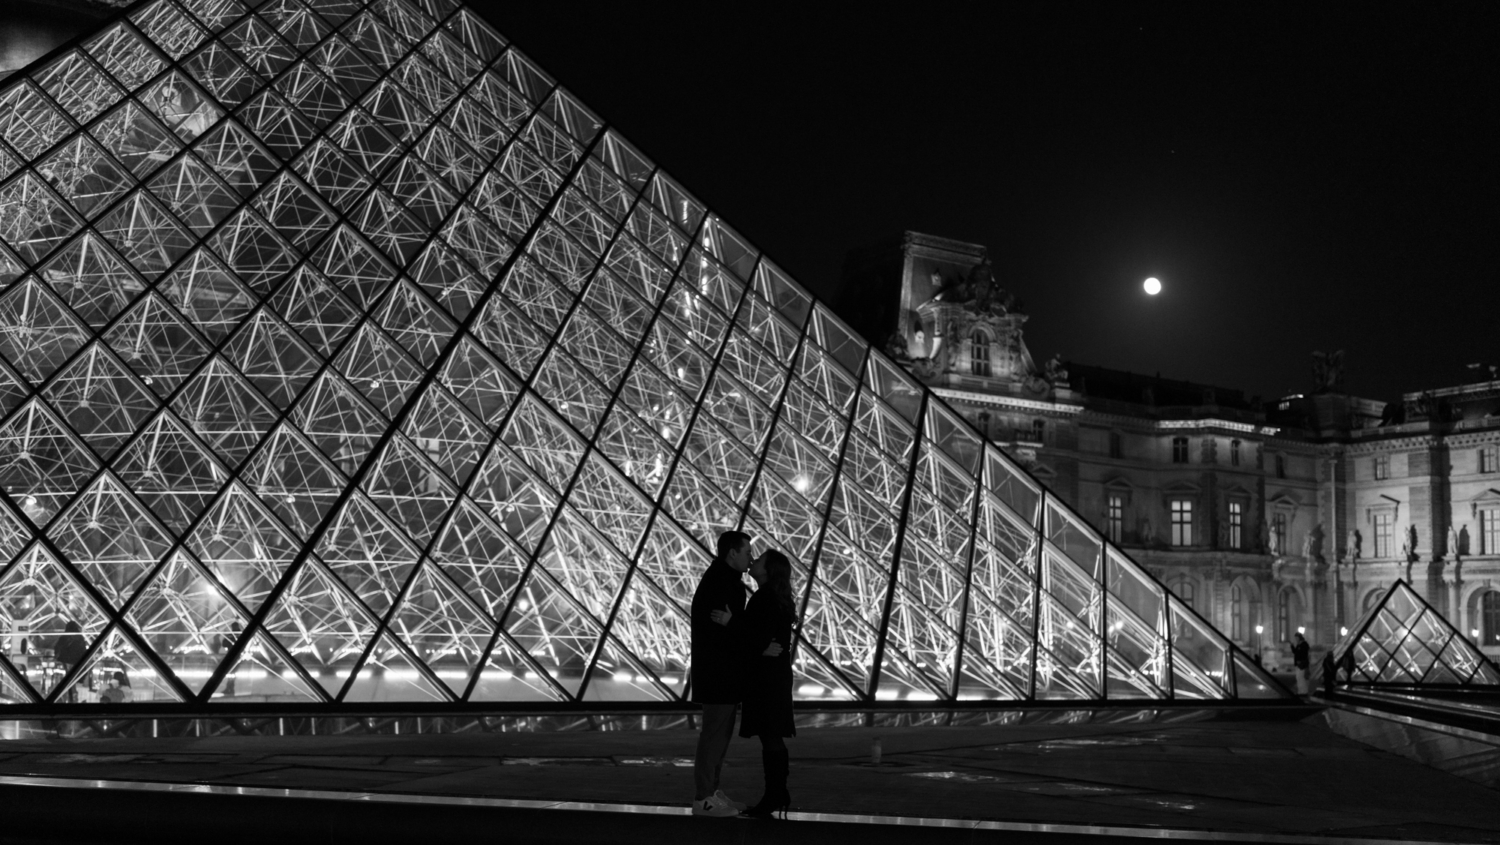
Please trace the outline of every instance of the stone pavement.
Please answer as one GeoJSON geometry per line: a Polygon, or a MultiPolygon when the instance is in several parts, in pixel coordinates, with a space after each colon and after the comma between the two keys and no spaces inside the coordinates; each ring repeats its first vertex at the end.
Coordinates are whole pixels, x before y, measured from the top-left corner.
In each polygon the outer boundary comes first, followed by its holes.
{"type": "MultiPolygon", "coordinates": [[[[1442,842],[1500,843],[1500,795],[1488,788],[1336,735],[1324,727],[1322,713],[1297,721],[1215,719],[1149,723],[950,727],[805,729],[789,743],[792,755],[791,789],[797,810],[823,813],[1098,826],[1161,835],[1171,831],[1218,832],[1205,838],[1266,841],[1266,837],[1386,838],[1442,842]],[[883,765],[871,766],[871,744],[880,739],[883,765]]],[[[695,731],[683,729],[648,731],[131,739],[0,741],[0,783],[7,776],[185,783],[418,796],[460,796],[643,805],[683,805],[691,795],[695,731]]],[[[732,745],[723,787],[732,795],[753,802],[760,794],[758,743],[737,738],[732,745]]],[[[752,826],[769,822],[684,819],[682,824],[752,826]]]]}

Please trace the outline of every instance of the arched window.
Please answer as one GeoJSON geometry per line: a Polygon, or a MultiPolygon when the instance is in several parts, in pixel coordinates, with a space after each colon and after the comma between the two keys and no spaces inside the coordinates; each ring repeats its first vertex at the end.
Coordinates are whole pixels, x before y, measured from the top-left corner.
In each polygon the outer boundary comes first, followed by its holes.
{"type": "Polygon", "coordinates": [[[971,371],[973,375],[986,377],[991,376],[990,345],[988,333],[982,329],[975,329],[970,336],[970,353],[971,371]]]}

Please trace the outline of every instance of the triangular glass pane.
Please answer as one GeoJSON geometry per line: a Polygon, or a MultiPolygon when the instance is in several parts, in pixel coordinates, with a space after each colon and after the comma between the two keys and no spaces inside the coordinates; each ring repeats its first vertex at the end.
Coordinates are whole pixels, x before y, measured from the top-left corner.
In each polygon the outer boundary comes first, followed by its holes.
{"type": "Polygon", "coordinates": [[[109,457],[159,406],[159,400],[115,358],[102,343],[94,343],[58,374],[46,389],[47,398],[72,429],[80,435],[100,456],[109,457]]]}
{"type": "Polygon", "coordinates": [[[49,535],[72,564],[97,591],[118,608],[131,596],[144,578],[171,546],[171,538],[125,488],[106,473],[100,476],[49,528],[49,535]]]}
{"type": "Polygon", "coordinates": [[[144,656],[142,648],[129,637],[122,628],[117,626],[111,629],[93,655],[78,673],[73,676],[76,681],[86,683],[92,695],[86,698],[81,696],[73,703],[99,702],[117,704],[137,702],[180,702],[182,697],[171,681],[162,676],[155,665],[144,656]]]}
{"type": "Polygon", "coordinates": [[[360,658],[376,629],[377,624],[364,607],[314,559],[309,559],[297,572],[266,618],[264,627],[332,698],[339,693],[356,661],[360,658]]]}
{"type": "Polygon", "coordinates": [[[585,671],[596,649],[601,633],[599,623],[580,605],[540,566],[536,566],[520,590],[502,626],[520,648],[527,653],[535,665],[570,696],[577,694],[585,671]]]}
{"type": "Polygon", "coordinates": [[[375,316],[381,326],[423,366],[429,366],[453,335],[456,328],[442,312],[410,282],[403,282],[393,287],[382,304],[376,307],[375,316]]]}
{"type": "Polygon", "coordinates": [[[171,405],[180,417],[230,467],[236,467],[249,453],[277,416],[276,409],[268,402],[221,358],[215,358],[186,384],[171,405]]]}
{"type": "Polygon", "coordinates": [[[469,699],[473,702],[546,702],[567,700],[567,695],[550,677],[541,671],[528,655],[502,632],[499,636],[479,675],[469,699]]]}
{"type": "Polygon", "coordinates": [[[209,351],[201,338],[164,299],[153,292],[142,298],[105,336],[105,341],[135,374],[161,399],[169,395],[198,364],[209,351]]]}
{"type": "Polygon", "coordinates": [[[351,496],[324,533],[316,551],[336,575],[376,613],[383,616],[398,596],[417,561],[417,551],[410,539],[393,525],[364,497],[357,494],[351,496]]]}
{"type": "Polygon", "coordinates": [[[405,431],[428,458],[442,469],[451,480],[461,485],[466,482],[491,439],[491,433],[472,418],[462,405],[441,386],[434,385],[429,387],[407,422],[405,431]]]}
{"type": "Polygon", "coordinates": [[[0,205],[12,211],[0,223],[0,239],[24,259],[32,263],[38,262],[75,231],[81,222],[38,178],[28,174],[0,188],[0,205]]]}
{"type": "Polygon", "coordinates": [[[124,92],[110,80],[109,76],[87,62],[80,53],[72,52],[61,57],[33,78],[68,114],[81,123],[86,122],[120,99],[124,92]]]}
{"type": "Polygon", "coordinates": [[[228,357],[261,393],[282,409],[287,407],[308,382],[321,364],[317,355],[305,346],[297,335],[271,311],[262,309],[241,328],[230,342],[227,349],[228,357]]]}
{"type": "Polygon", "coordinates": [[[133,630],[159,655],[178,679],[196,695],[210,678],[222,655],[244,629],[245,619],[212,577],[185,554],[178,551],[146,586],[126,617],[133,630]]]}
{"type": "Polygon", "coordinates": [[[495,624],[481,613],[445,576],[430,563],[422,566],[390,622],[390,627],[457,697],[463,694],[493,635],[495,624]]]}
{"type": "Polygon", "coordinates": [[[169,529],[180,535],[227,480],[228,473],[197,440],[169,413],[163,413],[153,420],[115,462],[114,469],[126,486],[145,502],[169,529]]]}
{"type": "Polygon", "coordinates": [[[471,495],[500,527],[525,550],[534,550],[558,502],[558,496],[528,468],[518,457],[502,444],[496,444],[491,447],[490,455],[470,486],[471,495]]]}
{"type": "Polygon", "coordinates": [[[242,196],[247,196],[268,179],[280,166],[274,156],[243,127],[232,120],[225,120],[205,135],[194,148],[196,154],[210,165],[225,183],[242,196]]]}
{"type": "Polygon", "coordinates": [[[366,477],[362,487],[370,497],[401,529],[418,543],[425,546],[456,496],[458,490],[418,449],[402,436],[394,435],[389,440],[371,472],[366,477]]]}
{"type": "Polygon", "coordinates": [[[326,371],[293,410],[293,418],[298,426],[327,457],[350,475],[363,461],[386,426],[385,421],[360,393],[332,371],[326,371]]]}
{"type": "MultiPolygon", "coordinates": [[[[127,100],[87,130],[103,147],[111,152],[138,178],[145,178],[172,158],[182,147],[182,142],[169,130],[160,124],[155,117],[133,100],[127,100]]],[[[155,61],[155,54],[144,50],[155,61]]]]}
{"type": "Polygon", "coordinates": [[[254,297],[211,252],[200,248],[182,262],[158,287],[158,291],[212,343],[216,344],[236,328],[254,305],[254,297]]]}
{"type": "MultiPolygon", "coordinates": [[[[65,672],[77,663],[108,622],[108,618],[74,577],[38,543],[24,552],[0,577],[0,619],[6,631],[22,635],[8,651],[20,652],[20,639],[28,639],[28,645],[52,644],[54,652],[53,660],[65,672]]],[[[19,675],[38,695],[47,696],[62,678],[62,673],[49,670],[44,661],[33,657],[13,657],[19,675]]]]}
{"type": "Polygon", "coordinates": [[[379,410],[388,417],[394,417],[410,398],[423,373],[404,351],[372,323],[366,323],[345,346],[343,351],[334,362],[334,367],[379,410]]]}
{"type": "Polygon", "coordinates": [[[271,299],[271,305],[318,353],[325,356],[332,355],[348,335],[359,318],[359,311],[322,274],[309,265],[305,264],[295,270],[287,283],[282,285],[271,299]]]}
{"type": "Polygon", "coordinates": [[[239,197],[231,190],[205,165],[189,153],[159,172],[149,183],[150,190],[160,200],[184,223],[201,237],[238,205],[239,197]]]}
{"type": "Polygon", "coordinates": [[[237,278],[258,294],[263,295],[274,289],[300,258],[299,253],[268,224],[247,207],[237,213],[221,226],[209,242],[237,278]]]}
{"type": "Polygon", "coordinates": [[[348,226],[339,226],[322,244],[314,254],[313,261],[332,283],[361,309],[368,308],[395,278],[395,271],[373,246],[348,226]]]}
{"type": "Polygon", "coordinates": [[[88,136],[80,134],[40,162],[36,169],[50,185],[82,215],[87,216],[106,205],[130,186],[133,180],[130,174],[88,136]]]}
{"type": "Polygon", "coordinates": [[[256,612],[292,561],[300,546],[252,494],[236,483],[216,502],[186,541],[186,545],[229,592],[233,594],[252,614],[256,612]]]}
{"type": "Polygon", "coordinates": [[[268,437],[263,448],[246,471],[244,478],[249,487],[289,527],[303,537],[309,536],[348,484],[346,477],[299,433],[288,425],[282,425],[268,437]]]}
{"type": "Polygon", "coordinates": [[[690,659],[676,644],[692,641],[690,619],[682,607],[666,598],[646,577],[637,573],[622,596],[611,630],[623,649],[611,645],[601,657],[590,680],[586,698],[594,700],[626,700],[630,697],[653,699],[662,698],[663,686],[677,697],[683,695],[688,678],[690,659]],[[650,674],[650,678],[637,677],[641,673],[623,662],[621,655],[627,650],[650,674]],[[628,679],[618,676],[626,671],[632,674],[628,679]]]}
{"type": "Polygon", "coordinates": [[[0,429],[0,453],[5,457],[0,463],[0,485],[34,525],[41,526],[81,489],[97,468],[98,463],[88,448],[64,428],[39,400],[33,400],[10,417],[0,429]]]}
{"type": "Polygon", "coordinates": [[[581,697],[582,701],[664,701],[679,700],[684,686],[684,675],[680,672],[663,676],[659,675],[656,667],[642,661],[612,638],[607,638],[601,648],[581,697]]]}
{"type": "Polygon", "coordinates": [[[512,591],[524,572],[528,556],[509,541],[506,533],[471,500],[465,498],[460,500],[448,524],[432,549],[432,557],[458,586],[475,602],[492,616],[500,616],[509,602],[512,591]]]}
{"type": "Polygon", "coordinates": [[[40,384],[81,347],[89,336],[89,332],[49,290],[32,279],[7,290],[0,299],[0,324],[8,328],[0,337],[0,352],[19,373],[35,384],[40,384]]]}
{"type": "Polygon", "coordinates": [[[149,279],[155,279],[168,269],[191,248],[193,241],[191,234],[174,220],[157,199],[144,191],[137,191],[100,219],[96,225],[99,231],[141,275],[149,279]]]}
{"type": "Polygon", "coordinates": [[[417,702],[449,700],[440,687],[398,643],[395,637],[388,633],[383,634],[361,666],[343,699],[348,702],[417,702]]]}
{"type": "Polygon", "coordinates": [[[211,703],[219,704],[262,703],[317,703],[325,699],[282,652],[273,639],[258,631],[241,652],[240,656],[217,689],[212,692],[211,703]]]}

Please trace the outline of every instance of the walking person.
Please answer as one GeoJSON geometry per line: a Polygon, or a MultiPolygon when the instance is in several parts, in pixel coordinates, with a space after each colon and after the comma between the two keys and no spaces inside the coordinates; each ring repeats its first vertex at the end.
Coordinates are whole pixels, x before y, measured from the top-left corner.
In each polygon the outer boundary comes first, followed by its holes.
{"type": "MultiPolygon", "coordinates": [[[[87,649],[86,643],[77,621],[69,619],[65,624],[63,633],[58,635],[54,644],[54,658],[59,665],[60,672],[59,677],[66,676],[68,671],[81,662],[87,649]]],[[[78,700],[76,686],[67,691],[65,700],[71,703],[78,700]]]]}
{"type": "Polygon", "coordinates": [[[1296,691],[1299,696],[1308,696],[1309,690],[1310,648],[1302,633],[1298,632],[1295,636],[1295,642],[1292,648],[1296,682],[1296,691]]]}
{"type": "Polygon", "coordinates": [[[702,706],[702,724],[695,760],[695,795],[692,809],[695,816],[736,817],[747,805],[731,800],[719,787],[722,764],[734,731],[736,709],[741,699],[742,645],[738,636],[742,627],[747,593],[741,577],[751,566],[750,536],[737,531],[726,531],[718,537],[715,557],[696,588],[691,607],[691,670],[692,700],[702,706]]]}
{"type": "Polygon", "coordinates": [[[789,755],[783,738],[795,735],[793,715],[791,649],[795,607],[791,582],[791,565],[781,552],[769,550],[752,562],[749,573],[759,586],[745,608],[742,635],[746,663],[740,736],[745,738],[758,737],[761,743],[765,786],[762,798],[756,805],[744,811],[744,815],[759,818],[772,818],[777,811],[785,812],[791,802],[788,787],[789,755]]]}

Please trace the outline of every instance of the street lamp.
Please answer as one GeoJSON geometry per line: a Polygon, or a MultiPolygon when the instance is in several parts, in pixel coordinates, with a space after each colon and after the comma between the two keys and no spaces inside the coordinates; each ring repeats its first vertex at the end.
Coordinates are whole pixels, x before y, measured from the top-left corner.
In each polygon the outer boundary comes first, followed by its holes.
{"type": "Polygon", "coordinates": [[[1263,625],[1257,624],[1254,629],[1256,635],[1255,646],[1256,660],[1257,664],[1261,664],[1262,660],[1261,651],[1261,636],[1264,630],[1263,625]]]}

